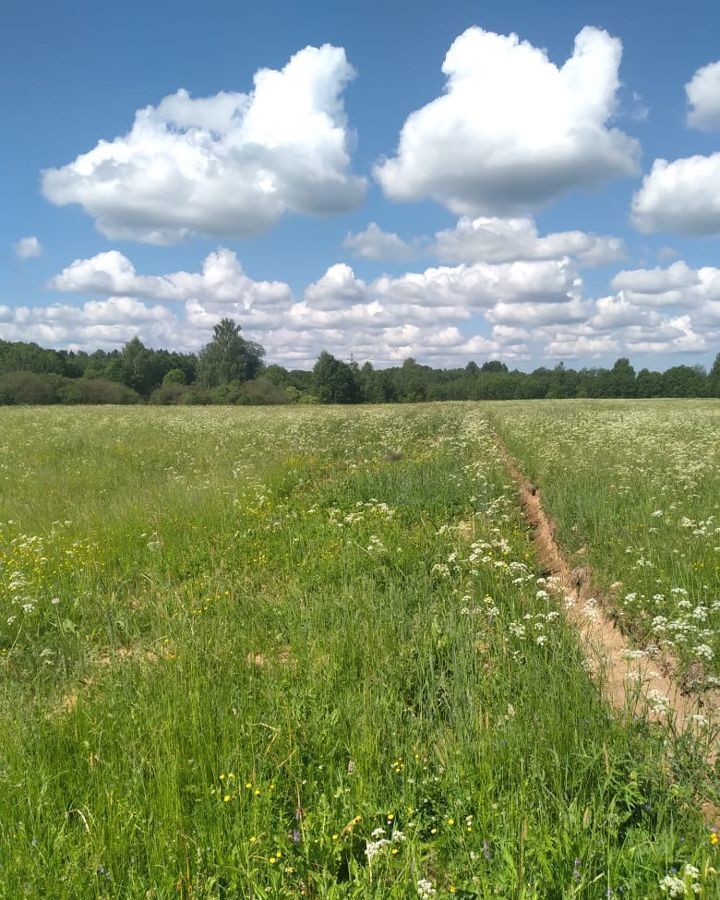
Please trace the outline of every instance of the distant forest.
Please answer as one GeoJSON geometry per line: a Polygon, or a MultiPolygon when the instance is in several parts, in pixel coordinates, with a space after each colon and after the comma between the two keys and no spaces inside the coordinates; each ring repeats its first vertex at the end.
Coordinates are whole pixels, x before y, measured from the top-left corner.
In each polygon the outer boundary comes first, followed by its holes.
{"type": "Polygon", "coordinates": [[[501,361],[470,362],[462,368],[436,369],[407,358],[400,366],[384,369],[344,362],[323,350],[311,371],[290,370],[278,365],[264,365],[264,348],[240,335],[240,327],[229,318],[215,326],[213,339],[196,355],[148,348],[135,336],[122,350],[86,352],[45,349],[34,343],[0,341],[0,405],[35,404],[163,404],[401,403],[426,401],[591,398],[720,397],[720,353],[709,372],[701,366],[676,365],[663,372],[634,369],[627,358],[619,358],[611,368],[568,369],[561,363],[552,368],[540,367],[529,373],[510,369],[501,361]]]}

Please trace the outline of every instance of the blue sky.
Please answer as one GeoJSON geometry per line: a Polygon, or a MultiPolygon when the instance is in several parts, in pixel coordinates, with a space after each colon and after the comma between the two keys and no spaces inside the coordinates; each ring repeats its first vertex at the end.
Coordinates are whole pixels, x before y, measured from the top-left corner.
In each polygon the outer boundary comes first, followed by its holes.
{"type": "Polygon", "coordinates": [[[626,4],[421,2],[205,3],[54,4],[11,0],[4,5],[0,60],[4,139],[0,144],[0,338],[85,349],[120,346],[137,333],[148,345],[197,349],[222,315],[230,315],[267,348],[269,360],[306,367],[322,348],[385,366],[411,356],[434,365],[463,365],[470,359],[500,358],[524,370],[540,364],[598,365],[628,354],[636,365],[709,364],[720,346],[720,64],[720,7],[708,2],[626,4]]]}

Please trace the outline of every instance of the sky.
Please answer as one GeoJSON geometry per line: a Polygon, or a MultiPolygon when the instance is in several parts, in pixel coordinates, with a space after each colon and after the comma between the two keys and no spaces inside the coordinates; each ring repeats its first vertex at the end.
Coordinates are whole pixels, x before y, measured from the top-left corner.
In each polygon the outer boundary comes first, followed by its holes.
{"type": "Polygon", "coordinates": [[[709,0],[570,3],[365,0],[360,3],[286,0],[103,4],[84,0],[4,0],[0,41],[0,339],[34,341],[44,346],[86,350],[119,348],[137,334],[147,346],[196,351],[211,338],[213,324],[229,316],[266,349],[268,362],[308,369],[323,348],[346,360],[394,366],[408,357],[437,367],[496,359],[526,371],[540,365],[599,366],[626,355],[637,368],[711,364],[720,347],[720,5],[709,0]]]}

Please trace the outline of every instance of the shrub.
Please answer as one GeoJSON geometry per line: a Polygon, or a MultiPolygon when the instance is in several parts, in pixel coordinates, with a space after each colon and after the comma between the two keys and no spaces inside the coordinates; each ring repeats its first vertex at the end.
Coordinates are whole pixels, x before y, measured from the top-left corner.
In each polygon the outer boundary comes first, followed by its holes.
{"type": "Polygon", "coordinates": [[[137,403],[140,399],[139,395],[133,390],[121,384],[100,378],[83,378],[79,379],[64,379],[58,390],[58,401],[67,404],[111,404],[124,405],[137,403]]]}
{"type": "Polygon", "coordinates": [[[0,376],[0,404],[7,405],[42,404],[51,404],[57,402],[59,382],[63,380],[59,375],[43,375],[26,371],[17,371],[0,376]]]}
{"type": "Polygon", "coordinates": [[[271,379],[264,376],[259,377],[242,385],[240,402],[252,405],[274,405],[285,404],[291,402],[290,398],[287,393],[275,384],[271,379]]]}
{"type": "Polygon", "coordinates": [[[192,388],[184,384],[164,380],[162,385],[155,389],[150,396],[150,403],[156,405],[173,405],[186,404],[188,394],[192,392],[192,388]]]}

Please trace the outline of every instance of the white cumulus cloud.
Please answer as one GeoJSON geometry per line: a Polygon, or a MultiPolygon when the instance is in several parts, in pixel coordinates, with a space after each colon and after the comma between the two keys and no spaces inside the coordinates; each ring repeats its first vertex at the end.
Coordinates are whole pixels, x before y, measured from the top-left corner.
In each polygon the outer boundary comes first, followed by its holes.
{"type": "Polygon", "coordinates": [[[688,112],[688,124],[703,130],[709,130],[720,128],[720,60],[698,69],[691,80],[685,87],[690,108],[688,112]]]}
{"type": "Polygon", "coordinates": [[[499,263],[520,260],[548,260],[571,256],[577,264],[586,266],[603,265],[623,258],[625,254],[623,242],[618,237],[596,235],[577,230],[553,233],[540,237],[533,218],[461,217],[454,228],[437,232],[431,251],[444,261],[450,261],[499,263]]]}
{"type": "Polygon", "coordinates": [[[636,140],[607,124],[614,112],[622,47],[620,40],[599,29],[587,26],[577,35],[572,56],[559,68],[548,59],[547,53],[512,34],[506,37],[473,26],[460,35],[450,47],[442,68],[447,78],[446,93],[409,115],[401,131],[396,157],[379,162],[374,173],[387,196],[400,201],[431,197],[461,215],[509,215],[527,212],[574,188],[591,188],[610,178],[635,174],[640,147],[636,140]]]}
{"type": "Polygon", "coordinates": [[[182,271],[160,276],[139,276],[129,259],[117,250],[100,253],[90,259],[77,259],[50,281],[50,286],[64,292],[122,295],[132,294],[147,299],[167,301],[182,301],[194,299],[211,303],[232,302],[248,309],[254,305],[267,306],[288,303],[291,297],[290,287],[283,282],[254,281],[245,274],[235,253],[225,248],[221,248],[205,257],[201,272],[191,273],[182,271]]]}
{"type": "Polygon", "coordinates": [[[625,298],[634,304],[656,308],[673,306],[678,307],[688,307],[697,309],[707,302],[720,302],[720,268],[710,266],[693,269],[681,260],[666,268],[627,270],[619,272],[612,280],[612,286],[617,290],[621,291],[625,298]]]}
{"type": "Polygon", "coordinates": [[[35,236],[28,236],[22,238],[13,245],[14,251],[17,258],[23,261],[32,258],[36,258],[42,256],[42,247],[39,239],[35,236]]]}
{"type": "Polygon", "coordinates": [[[349,234],[343,242],[343,246],[350,250],[355,256],[366,259],[379,261],[386,260],[404,260],[409,259],[416,255],[417,246],[407,242],[394,232],[387,232],[380,228],[375,222],[371,222],[364,230],[355,234],[349,234]]]}
{"type": "Polygon", "coordinates": [[[173,243],[195,234],[243,237],[260,233],[276,223],[284,213],[327,214],[348,210],[363,200],[366,180],[349,174],[351,136],[343,109],[342,92],[354,73],[343,48],[325,45],[299,50],[281,70],[261,69],[255,75],[251,93],[222,92],[210,97],[193,99],[185,89],[137,112],[131,131],[110,141],[103,140],[69,164],[43,172],[42,186],[46,197],[55,204],[81,204],[105,236],[161,244],[173,243]]]}
{"type": "Polygon", "coordinates": [[[632,200],[631,218],[636,228],[643,232],[674,232],[692,235],[720,234],[720,152],[707,156],[698,155],[669,162],[664,159],[656,159],[649,174],[644,179],[641,187],[632,200]]]}
{"type": "Polygon", "coordinates": [[[364,281],[347,263],[335,263],[297,297],[284,282],[255,281],[244,271],[233,251],[222,248],[208,255],[198,271],[151,275],[139,274],[129,259],[116,251],[74,261],[49,283],[57,290],[94,296],[80,305],[56,303],[41,307],[0,308],[0,338],[87,349],[120,346],[137,333],[147,345],[196,350],[210,339],[213,325],[224,315],[236,319],[246,336],[265,345],[269,361],[308,368],[324,348],[341,358],[369,359],[379,366],[395,364],[410,356],[434,365],[464,365],[470,358],[518,361],[550,359],[587,360],[615,355],[661,354],[683,357],[709,353],[720,339],[720,267],[692,268],[680,260],[665,268],[619,271],[613,280],[614,294],[596,299],[584,297],[582,283],[570,258],[532,259],[498,263],[481,262],[432,267],[364,281]]]}

